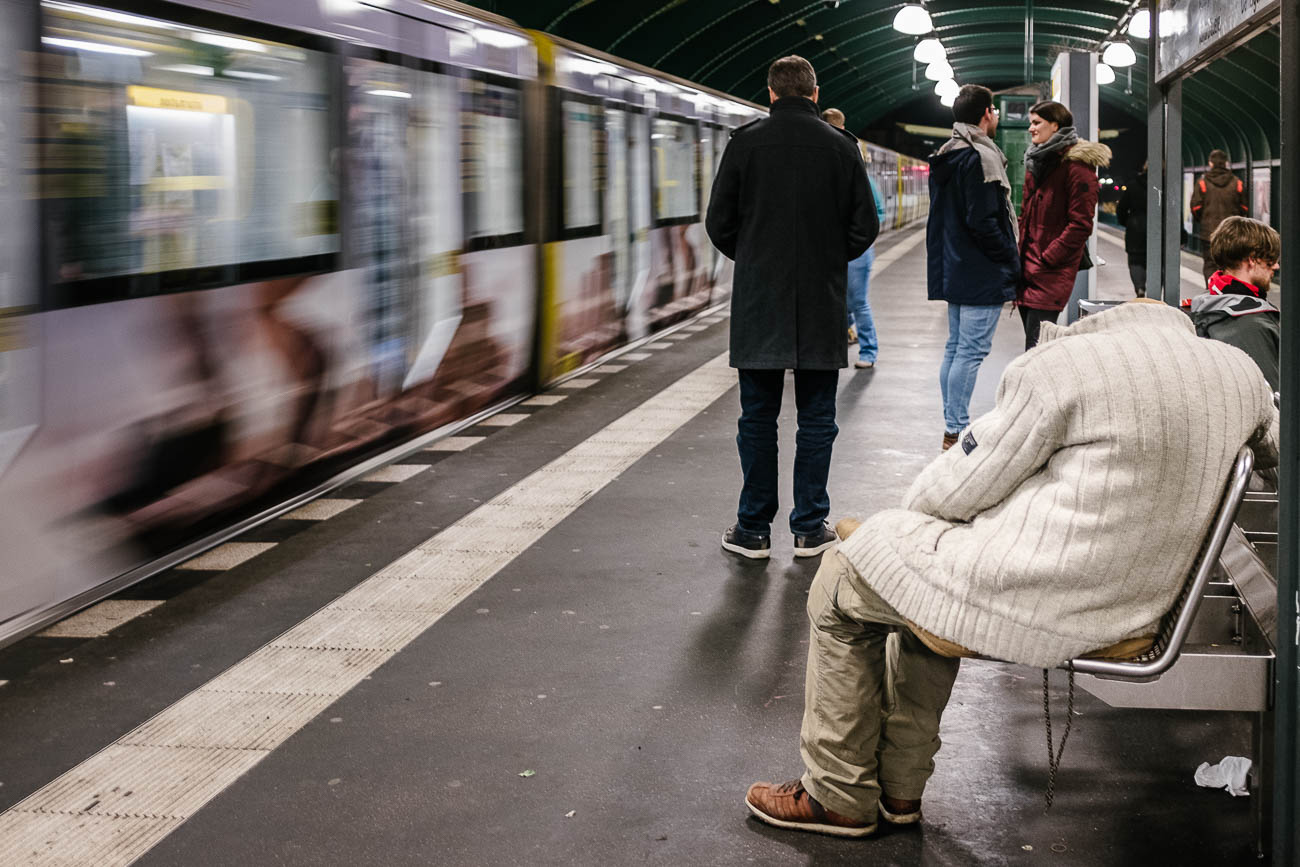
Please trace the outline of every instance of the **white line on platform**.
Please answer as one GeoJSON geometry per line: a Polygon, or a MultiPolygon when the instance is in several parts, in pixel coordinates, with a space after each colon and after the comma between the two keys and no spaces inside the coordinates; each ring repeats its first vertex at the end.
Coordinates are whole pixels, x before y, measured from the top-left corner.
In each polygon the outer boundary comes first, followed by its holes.
{"type": "Polygon", "coordinates": [[[619,360],[634,361],[640,361],[652,357],[652,353],[642,352],[635,353],[626,353],[620,356],[619,355],[619,360]]]}
{"type": "Polygon", "coordinates": [[[550,406],[559,403],[565,399],[568,395],[537,395],[522,402],[522,406],[550,406]]]}
{"type": "Polygon", "coordinates": [[[486,437],[480,436],[449,436],[435,442],[428,446],[425,451],[461,451],[482,441],[486,437]]]}
{"type": "Polygon", "coordinates": [[[99,603],[38,633],[38,637],[67,638],[92,638],[106,635],[114,629],[163,604],[163,600],[139,600],[111,599],[99,603]]]}
{"type": "Polygon", "coordinates": [[[524,413],[498,413],[482,420],[480,424],[484,426],[497,427],[503,427],[512,426],[528,418],[530,414],[524,413]]]}
{"type": "Polygon", "coordinates": [[[362,477],[360,481],[367,482],[396,483],[403,482],[429,468],[424,464],[392,464],[376,470],[362,477]]]}
{"type": "Polygon", "coordinates": [[[557,386],[557,388],[563,388],[582,389],[590,387],[600,381],[598,378],[585,378],[581,379],[572,379],[564,382],[557,386]]]}
{"type": "Polygon", "coordinates": [[[363,501],[359,499],[329,498],[322,498],[313,501],[283,516],[284,519],[293,520],[316,521],[326,520],[333,517],[363,501]]]}
{"type": "Polygon", "coordinates": [[[221,571],[231,569],[275,547],[276,543],[238,542],[230,542],[219,546],[197,557],[175,567],[180,570],[210,570],[221,571]]]}
{"type": "Polygon", "coordinates": [[[328,706],[380,666],[637,461],[736,385],[724,353],[699,367],[608,426],[434,536],[285,633],[0,815],[0,864],[124,866],[143,855],[328,706]]]}

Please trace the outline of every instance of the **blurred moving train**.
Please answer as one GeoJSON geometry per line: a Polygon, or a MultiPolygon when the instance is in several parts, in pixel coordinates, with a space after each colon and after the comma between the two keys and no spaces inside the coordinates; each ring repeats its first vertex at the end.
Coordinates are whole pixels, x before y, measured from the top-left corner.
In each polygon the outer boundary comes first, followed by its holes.
{"type": "MultiPolygon", "coordinates": [[[[0,643],[12,640],[195,552],[235,526],[274,514],[378,454],[547,383],[727,297],[731,268],[704,236],[701,218],[729,130],[764,113],[761,107],[534,32],[466,6],[410,0],[136,0],[90,4],[60,0],[0,0],[0,480],[0,643]]],[[[928,207],[926,164],[872,146],[870,165],[893,228],[923,216],[928,207]]]]}

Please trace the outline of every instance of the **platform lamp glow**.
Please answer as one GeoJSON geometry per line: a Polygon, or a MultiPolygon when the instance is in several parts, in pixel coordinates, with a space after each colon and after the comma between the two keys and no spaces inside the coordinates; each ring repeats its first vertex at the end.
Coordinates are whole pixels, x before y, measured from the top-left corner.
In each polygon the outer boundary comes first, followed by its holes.
{"type": "Polygon", "coordinates": [[[1145,40],[1150,38],[1151,24],[1149,9],[1140,9],[1135,13],[1130,21],[1126,32],[1130,37],[1145,40]]]}
{"type": "Polygon", "coordinates": [[[946,50],[939,39],[933,37],[920,40],[914,50],[914,60],[920,63],[930,64],[946,60],[946,50]]]}
{"type": "Polygon", "coordinates": [[[933,81],[941,81],[945,79],[950,79],[954,77],[954,71],[952,66],[945,60],[940,60],[929,64],[924,73],[926,78],[933,81]]]}
{"type": "Polygon", "coordinates": [[[923,35],[931,32],[934,28],[929,14],[922,4],[910,3],[901,7],[894,17],[892,26],[897,31],[910,35],[923,35]]]}
{"type": "Polygon", "coordinates": [[[941,105],[951,108],[955,102],[955,96],[950,94],[946,94],[940,97],[940,101],[941,105]]]}
{"type": "Polygon", "coordinates": [[[1114,42],[1107,46],[1102,57],[1102,62],[1111,67],[1126,67],[1134,65],[1137,60],[1135,52],[1127,42],[1114,42]]]}
{"type": "Polygon", "coordinates": [[[1104,63],[1098,63],[1096,69],[1096,81],[1098,85],[1104,85],[1113,83],[1116,79],[1116,75],[1113,68],[1104,63]]]}
{"type": "Polygon", "coordinates": [[[950,96],[954,98],[960,93],[960,87],[956,81],[952,78],[948,78],[937,82],[935,89],[935,93],[941,97],[950,96]]]}

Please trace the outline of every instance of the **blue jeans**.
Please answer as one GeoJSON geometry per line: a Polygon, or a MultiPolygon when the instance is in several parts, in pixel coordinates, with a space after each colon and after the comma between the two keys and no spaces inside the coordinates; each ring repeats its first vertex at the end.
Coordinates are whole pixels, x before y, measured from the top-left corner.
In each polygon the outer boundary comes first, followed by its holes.
{"type": "Polygon", "coordinates": [[[872,362],[876,360],[878,351],[877,338],[870,306],[868,300],[868,290],[870,274],[874,260],[874,248],[869,248],[866,252],[848,264],[847,283],[847,302],[851,322],[855,322],[857,328],[859,347],[859,360],[872,362]]]}
{"type": "MultiPolygon", "coordinates": [[[[778,509],[778,455],[777,422],[781,407],[785,370],[738,369],[742,412],[738,424],[737,443],[744,480],[737,514],[739,528],[746,533],[767,536],[778,509]]],[[[794,535],[809,535],[819,530],[830,511],[827,483],[834,439],[839,431],[835,421],[835,402],[839,370],[794,370],[798,427],[794,471],[794,507],[790,515],[790,529],[794,535]]]]}
{"type": "Polygon", "coordinates": [[[949,335],[940,372],[940,381],[946,433],[960,433],[969,423],[969,405],[980,365],[991,349],[992,339],[1003,305],[967,305],[948,303],[949,335]]]}

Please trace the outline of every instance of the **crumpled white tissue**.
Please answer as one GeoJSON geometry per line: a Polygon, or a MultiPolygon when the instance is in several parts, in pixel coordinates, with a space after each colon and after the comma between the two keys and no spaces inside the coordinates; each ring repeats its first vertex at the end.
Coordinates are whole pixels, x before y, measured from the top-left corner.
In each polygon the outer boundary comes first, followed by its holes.
{"type": "Polygon", "coordinates": [[[1211,765],[1207,762],[1202,763],[1195,771],[1194,780],[1200,786],[1214,788],[1225,788],[1232,796],[1245,796],[1249,794],[1246,783],[1252,764],[1250,759],[1238,756],[1228,756],[1216,765],[1211,765]]]}

